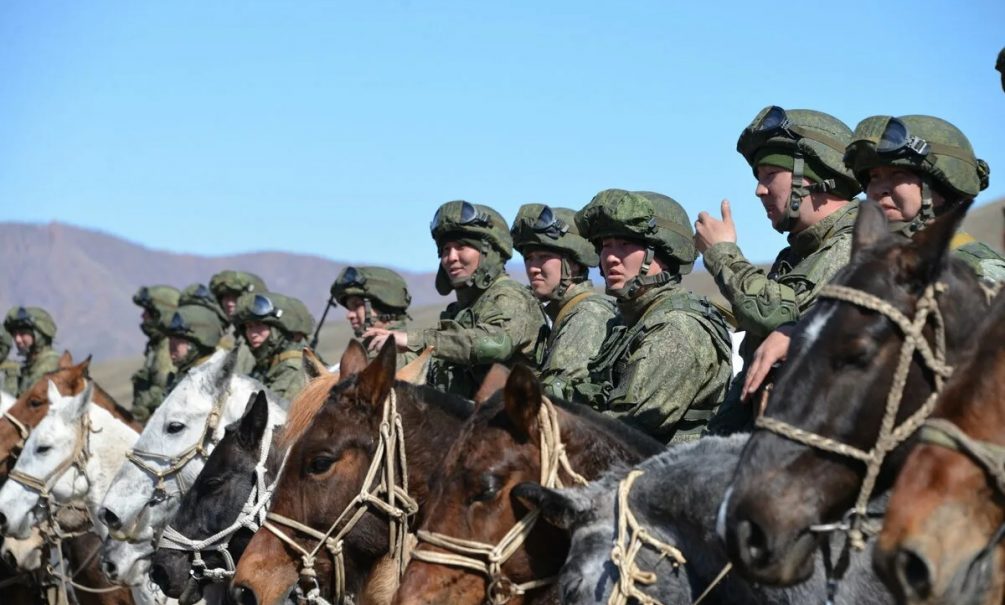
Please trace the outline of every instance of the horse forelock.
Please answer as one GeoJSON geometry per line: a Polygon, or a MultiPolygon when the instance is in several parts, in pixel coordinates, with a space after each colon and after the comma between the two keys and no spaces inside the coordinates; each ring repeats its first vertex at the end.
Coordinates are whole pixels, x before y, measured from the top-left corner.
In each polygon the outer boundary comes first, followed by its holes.
{"type": "Polygon", "coordinates": [[[327,374],[318,377],[310,381],[291,402],[285,425],[277,441],[280,449],[289,447],[300,439],[311,425],[313,420],[319,411],[329,399],[330,392],[340,382],[338,374],[327,374]]]}

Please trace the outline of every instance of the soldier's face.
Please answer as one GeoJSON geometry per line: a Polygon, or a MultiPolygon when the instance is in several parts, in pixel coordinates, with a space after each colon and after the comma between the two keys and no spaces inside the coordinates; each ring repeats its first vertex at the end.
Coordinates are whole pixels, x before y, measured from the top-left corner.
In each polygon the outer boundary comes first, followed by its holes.
{"type": "Polygon", "coordinates": [[[451,281],[455,283],[464,281],[471,277],[478,267],[480,260],[480,250],[457,242],[445,242],[440,251],[440,262],[451,281]]]}
{"type": "MultiPolygon", "coordinates": [[[[601,241],[600,259],[606,283],[607,289],[619,289],[624,287],[627,281],[639,275],[645,256],[646,249],[644,245],[633,241],[617,238],[606,238],[601,241]]],[[[658,260],[654,259],[649,268],[648,275],[654,275],[659,273],[663,270],[658,260]]]]}
{"type": "Polygon", "coordinates": [[[220,297],[219,302],[226,315],[231,318],[236,310],[237,296],[230,294],[225,294],[220,297]]]}
{"type": "Polygon", "coordinates": [[[34,336],[32,330],[14,330],[12,334],[14,341],[19,353],[23,355],[27,354],[34,344],[34,336]]]}
{"type": "MultiPolygon", "coordinates": [[[[922,180],[917,174],[908,169],[897,166],[881,166],[869,170],[869,183],[866,189],[867,197],[879,204],[888,220],[901,222],[912,221],[920,212],[922,204],[922,180]]],[[[937,207],[942,205],[944,199],[933,191],[933,205],[937,207]]]]}
{"type": "Polygon", "coordinates": [[[548,299],[560,285],[562,266],[562,257],[555,253],[543,250],[535,250],[524,253],[524,263],[531,289],[539,299],[548,299]]]}
{"type": "Polygon", "coordinates": [[[270,335],[271,330],[269,326],[261,322],[252,321],[245,324],[245,334],[248,344],[251,349],[256,349],[266,342],[270,335]]]}
{"type": "Polygon", "coordinates": [[[792,181],[792,172],[779,167],[768,165],[757,165],[757,185],[755,189],[755,194],[760,200],[772,225],[777,228],[785,219],[787,207],[791,193],[792,181]]]}
{"type": "Polygon", "coordinates": [[[366,308],[363,299],[357,296],[350,296],[346,298],[346,306],[347,310],[346,317],[352,328],[356,331],[362,329],[365,323],[366,315],[366,308]]]}
{"type": "Polygon", "coordinates": [[[172,362],[176,365],[183,361],[189,353],[191,347],[191,343],[185,339],[174,336],[169,336],[169,354],[172,362]]]}

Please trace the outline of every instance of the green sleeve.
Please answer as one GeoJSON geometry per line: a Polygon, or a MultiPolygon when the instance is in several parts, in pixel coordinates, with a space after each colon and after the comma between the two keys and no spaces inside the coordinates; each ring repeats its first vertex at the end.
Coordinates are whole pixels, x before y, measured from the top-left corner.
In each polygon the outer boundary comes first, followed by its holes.
{"type": "Polygon", "coordinates": [[[576,385],[590,381],[589,362],[599,351],[609,331],[611,321],[615,318],[614,309],[610,306],[587,299],[579,304],[577,308],[565,319],[552,340],[541,369],[541,381],[546,393],[551,396],[567,400],[572,400],[576,385]]]}

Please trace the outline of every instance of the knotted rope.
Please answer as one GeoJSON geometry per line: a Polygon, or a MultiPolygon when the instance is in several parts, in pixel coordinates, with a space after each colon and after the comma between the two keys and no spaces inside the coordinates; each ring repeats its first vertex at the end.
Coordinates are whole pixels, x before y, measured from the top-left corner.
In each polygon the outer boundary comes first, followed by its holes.
{"type": "MultiPolygon", "coordinates": [[[[484,574],[489,580],[486,599],[493,605],[500,605],[531,590],[552,584],[557,579],[553,576],[521,583],[514,582],[503,572],[502,567],[514,553],[518,551],[532,531],[541,513],[535,508],[521,518],[496,545],[457,538],[439,533],[422,530],[417,532],[418,540],[449,552],[444,553],[425,550],[413,550],[412,558],[429,563],[468,569],[484,574]]],[[[549,399],[543,397],[538,416],[538,424],[540,435],[541,467],[541,485],[548,488],[564,487],[558,471],[563,471],[576,483],[586,486],[587,480],[573,470],[562,439],[557,410],[549,399]]]]}
{"type": "Polygon", "coordinates": [[[1001,494],[1005,495],[1005,447],[989,442],[976,439],[967,434],[956,424],[946,419],[940,418],[930,418],[924,424],[919,433],[920,442],[936,445],[962,453],[972,459],[994,482],[996,487],[1001,494]]]}
{"type": "Polygon", "coordinates": [[[334,580],[332,590],[335,604],[346,602],[344,539],[369,509],[373,508],[388,518],[390,551],[394,557],[399,578],[408,559],[407,546],[408,519],[418,511],[418,505],[408,492],[407,465],[403,426],[396,405],[396,393],[392,388],[384,402],[378,445],[359,492],[324,533],[298,521],[270,511],[262,526],[301,555],[300,578],[311,586],[305,594],[298,584],[302,601],[316,605],[332,605],[321,594],[315,567],[317,555],[323,547],[332,558],[334,580]],[[313,548],[307,550],[283,530],[282,526],[317,540],[313,548]]]}
{"type": "MultiPolygon", "coordinates": [[[[868,517],[867,506],[883,463],[890,452],[912,435],[932,412],[945,380],[954,371],[945,361],[945,328],[943,316],[938,304],[938,296],[947,288],[942,282],[929,285],[917,302],[914,319],[909,319],[891,304],[876,296],[850,287],[828,284],[821,289],[819,296],[839,300],[881,313],[899,328],[904,337],[876,443],[867,451],[799,428],[782,421],[762,415],[755,422],[756,426],[807,446],[861,461],[866,465],[866,473],[856,502],[851,512],[851,521],[848,528],[849,541],[854,549],[863,550],[865,545],[865,532],[863,527],[868,517]],[[920,408],[898,426],[894,425],[900,406],[913,358],[917,352],[934,376],[934,390],[920,408]],[[923,333],[930,318],[934,324],[934,344],[929,344],[923,333]]],[[[821,527],[834,528],[830,525],[821,527]]]]}

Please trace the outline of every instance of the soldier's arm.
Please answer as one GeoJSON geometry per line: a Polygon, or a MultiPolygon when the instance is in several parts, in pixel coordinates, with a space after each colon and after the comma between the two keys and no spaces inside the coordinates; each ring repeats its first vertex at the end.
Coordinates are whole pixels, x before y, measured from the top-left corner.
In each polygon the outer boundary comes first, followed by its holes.
{"type": "Polygon", "coordinates": [[[668,441],[676,424],[682,417],[701,389],[707,376],[712,369],[701,349],[711,347],[707,334],[699,325],[689,326],[687,322],[695,323],[681,314],[674,314],[674,318],[659,327],[658,333],[652,334],[635,350],[630,352],[625,375],[611,393],[608,413],[663,441],[668,441]]]}
{"type": "Polygon", "coordinates": [[[505,291],[495,295],[490,305],[485,305],[486,311],[481,313],[476,327],[467,328],[453,320],[442,320],[437,328],[407,332],[409,350],[420,350],[432,345],[434,356],[458,364],[482,365],[495,362],[505,363],[529,340],[536,338],[541,311],[531,307],[521,298],[505,291]]]}
{"type": "Polygon", "coordinates": [[[588,363],[599,350],[609,331],[609,324],[615,317],[613,310],[601,304],[595,304],[588,300],[582,303],[563,323],[551,346],[541,370],[541,381],[545,391],[548,395],[567,400],[572,400],[575,385],[590,381],[588,363]]]}
{"type": "Polygon", "coordinates": [[[268,388],[277,395],[288,401],[292,400],[306,384],[306,379],[298,360],[292,361],[288,360],[280,363],[270,370],[268,377],[267,384],[268,388]]]}

